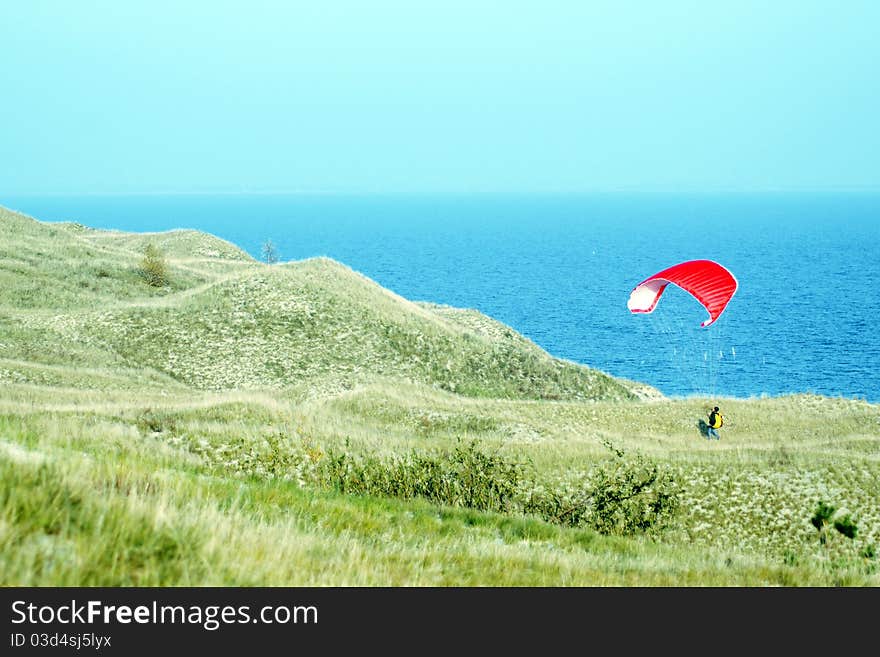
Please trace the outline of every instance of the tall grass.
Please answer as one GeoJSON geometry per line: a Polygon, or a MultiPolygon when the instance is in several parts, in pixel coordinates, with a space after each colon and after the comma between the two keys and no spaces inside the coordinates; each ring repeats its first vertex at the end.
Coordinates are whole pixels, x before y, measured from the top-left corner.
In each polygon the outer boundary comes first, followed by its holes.
{"type": "Polygon", "coordinates": [[[198,557],[205,538],[202,532],[181,523],[157,521],[152,510],[135,508],[127,501],[125,487],[133,485],[125,470],[96,489],[93,482],[79,482],[60,467],[49,463],[10,462],[0,459],[0,475],[4,484],[0,489],[0,507],[4,529],[0,538],[3,583],[34,586],[63,585],[153,586],[182,581],[199,581],[204,575],[203,564],[198,557]]]}

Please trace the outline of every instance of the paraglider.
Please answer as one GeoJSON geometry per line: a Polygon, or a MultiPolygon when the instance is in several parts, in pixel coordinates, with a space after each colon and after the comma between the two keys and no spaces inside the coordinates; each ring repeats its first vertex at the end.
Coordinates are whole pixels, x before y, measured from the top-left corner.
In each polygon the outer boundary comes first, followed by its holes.
{"type": "Polygon", "coordinates": [[[671,283],[690,293],[709,312],[709,318],[701,323],[700,327],[707,327],[716,321],[723,312],[737,289],[738,283],[733,274],[721,265],[711,260],[691,260],[674,265],[655,274],[639,283],[631,292],[627,306],[632,313],[652,313],[666,287],[671,283]]]}

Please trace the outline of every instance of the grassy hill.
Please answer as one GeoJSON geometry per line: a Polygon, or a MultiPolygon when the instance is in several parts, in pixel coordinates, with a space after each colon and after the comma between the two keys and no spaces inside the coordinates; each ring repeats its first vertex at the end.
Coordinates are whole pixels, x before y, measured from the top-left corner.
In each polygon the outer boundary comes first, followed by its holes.
{"type": "Polygon", "coordinates": [[[281,388],[318,380],[348,387],[374,376],[392,376],[473,396],[548,399],[636,399],[645,389],[595,370],[553,358],[530,341],[473,311],[460,312],[409,302],[341,264],[324,258],[267,267],[226,242],[191,230],[142,235],[88,229],[76,224],[46,224],[3,210],[4,239],[0,251],[1,313],[7,335],[0,356],[13,360],[103,364],[162,375],[197,389],[281,388]],[[138,269],[146,243],[153,243],[166,255],[169,285],[158,288],[146,284],[138,269]]]}
{"type": "Polygon", "coordinates": [[[0,208],[0,579],[2,585],[618,585],[657,586],[749,585],[874,586],[880,583],[880,406],[862,401],[798,395],[775,398],[721,400],[729,420],[720,443],[703,440],[698,427],[709,399],[667,400],[651,387],[553,357],[515,331],[473,310],[410,302],[340,263],[324,258],[267,266],[223,240],[196,231],[132,234],[37,220],[0,208]],[[167,285],[153,287],[139,271],[147,244],[157,246],[167,263],[167,285]],[[821,500],[836,507],[837,514],[818,529],[811,521],[821,500]],[[851,538],[833,528],[846,517],[857,530],[851,538]]]}

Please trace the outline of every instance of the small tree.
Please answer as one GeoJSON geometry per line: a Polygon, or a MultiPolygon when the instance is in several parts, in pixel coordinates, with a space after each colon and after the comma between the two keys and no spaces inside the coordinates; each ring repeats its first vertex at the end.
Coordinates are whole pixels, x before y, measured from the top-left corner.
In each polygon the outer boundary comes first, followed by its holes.
{"type": "Polygon", "coordinates": [[[263,243],[261,252],[263,260],[269,265],[277,263],[279,260],[279,255],[276,247],[270,238],[263,243]]]}
{"type": "Polygon", "coordinates": [[[167,268],[163,253],[153,244],[149,242],[145,248],[143,260],[141,262],[141,273],[149,285],[156,287],[164,287],[169,283],[167,268]]]}

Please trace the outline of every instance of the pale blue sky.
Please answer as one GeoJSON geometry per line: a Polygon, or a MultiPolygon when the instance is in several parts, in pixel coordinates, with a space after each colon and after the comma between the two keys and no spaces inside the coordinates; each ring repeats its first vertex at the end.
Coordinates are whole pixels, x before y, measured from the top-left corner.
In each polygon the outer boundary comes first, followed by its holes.
{"type": "Polygon", "coordinates": [[[0,1],[0,194],[233,191],[425,192],[774,189],[880,188],[880,1],[663,1],[649,2],[400,0],[291,2],[158,1],[0,1]]]}

